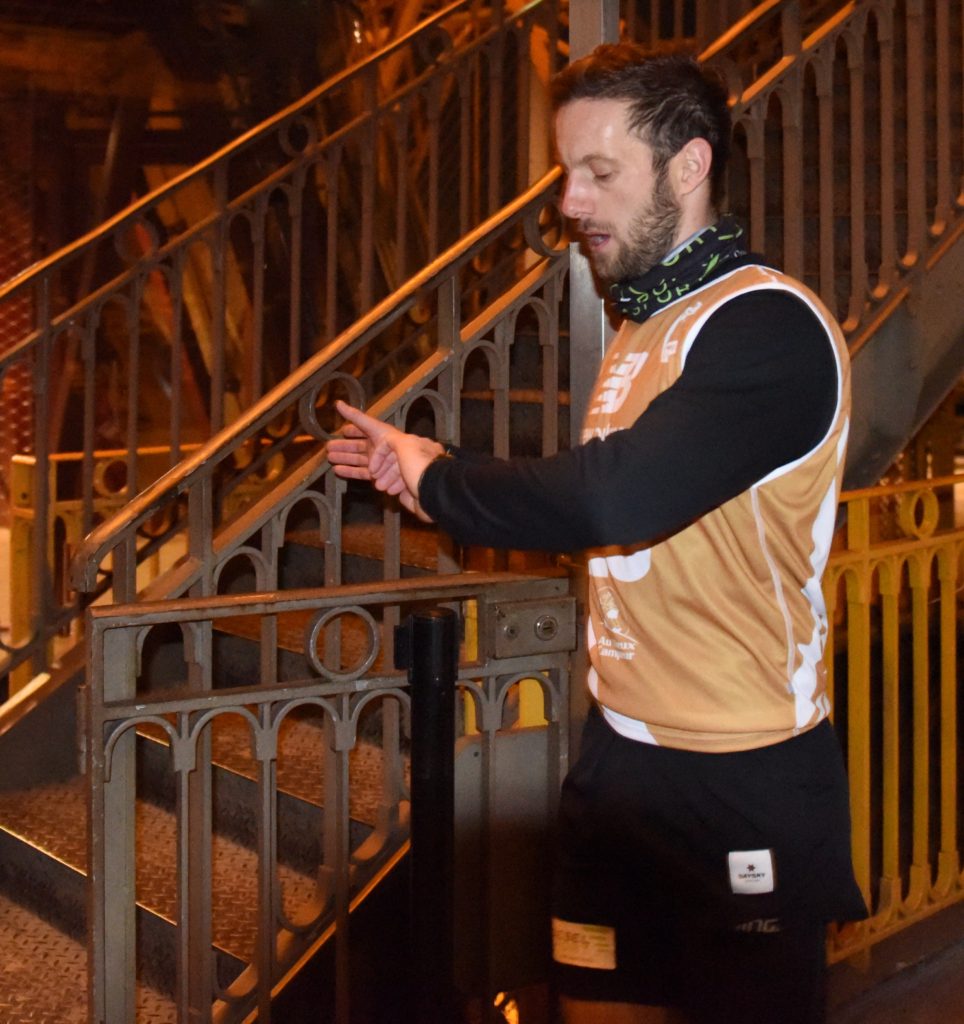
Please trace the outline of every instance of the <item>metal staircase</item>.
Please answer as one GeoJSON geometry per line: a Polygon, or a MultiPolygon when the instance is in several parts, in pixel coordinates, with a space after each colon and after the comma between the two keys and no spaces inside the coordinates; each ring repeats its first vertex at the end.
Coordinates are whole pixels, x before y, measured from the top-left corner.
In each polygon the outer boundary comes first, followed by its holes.
{"type": "MultiPolygon", "coordinates": [[[[15,460],[9,483],[14,559],[31,566],[4,651],[11,694],[46,670],[63,634],[75,627],[83,604],[70,591],[65,565],[83,536],[255,402],[415,272],[526,186],[548,156],[515,141],[538,104],[555,55],[556,7],[550,0],[530,0],[512,13],[463,0],[449,4],[365,61],[346,70],[199,165],[167,182],[74,244],[33,266],[0,289],[0,316],[30,317],[21,341],[0,355],[0,378],[27,380],[33,425],[27,451],[15,460]]],[[[400,375],[416,334],[368,350],[351,372],[384,378],[400,375]]]]}
{"type": "MultiPolygon", "coordinates": [[[[320,943],[404,843],[404,695],[389,652],[390,631],[413,601],[457,602],[469,616],[461,679],[466,698],[460,732],[465,803],[479,806],[466,830],[486,833],[462,860],[487,888],[480,906],[497,906],[499,855],[490,823],[547,814],[564,764],[568,627],[550,648],[532,643],[533,616],[564,621],[566,586],[558,581],[461,577],[462,566],[517,567],[523,556],[458,551],[436,535],[413,532],[397,511],[333,478],[324,456],[335,397],[345,397],[398,424],[458,442],[472,432],[497,455],[554,452],[567,435],[568,354],[568,245],[552,210],[559,174],[552,171],[473,228],[460,202],[454,242],[446,248],[440,198],[426,267],[409,277],[396,256],[412,228],[404,208],[395,209],[396,252],[375,257],[375,211],[361,212],[368,263],[395,271],[358,279],[367,304],[343,331],[333,311],[323,347],[302,359],[297,324],[304,269],[292,255],[287,366],[278,384],[264,368],[264,278],[249,290],[256,329],[245,338],[247,392],[232,412],[220,402],[228,379],[229,273],[214,279],[209,407],[216,435],[189,447],[172,412],[173,446],[155,456],[168,471],[154,480],[131,417],[129,449],[106,457],[86,445],[67,472],[50,450],[22,479],[35,570],[34,633],[10,657],[9,666],[49,667],[50,645],[88,600],[53,598],[50,554],[58,517],[72,547],[74,588],[109,605],[91,610],[85,718],[93,808],[89,847],[100,859],[92,881],[93,1004],[106,1021],[127,1019],[139,998],[146,1008],[136,1019],[183,1019],[210,1011],[218,1021],[269,1016],[271,991],[305,952],[320,943]],[[166,835],[166,902],[139,886],[146,868],[133,862],[138,827],[144,836],[166,835]],[[379,777],[374,808],[350,807],[359,757],[379,777]],[[533,760],[544,767],[533,792],[511,787],[515,767],[533,760]],[[298,734],[314,752],[311,793],[298,782],[298,734]],[[49,519],[49,498],[60,485],[60,474],[83,483],[49,519]],[[241,908],[247,939],[219,932],[216,921],[241,908]],[[157,991],[137,996],[134,948],[157,991]],[[229,875],[227,910],[216,898],[216,864],[229,875]],[[136,796],[146,796],[152,825],[134,825],[136,796]],[[240,814],[219,820],[214,790],[240,814]],[[257,896],[240,897],[233,882],[243,877],[257,896]],[[290,715],[291,740],[274,731],[290,715]],[[383,713],[359,736],[363,716],[383,713]],[[309,925],[291,920],[310,904],[309,925]],[[430,567],[450,577],[418,577],[430,567]]],[[[881,0],[836,5],[818,24],[808,25],[804,3],[765,2],[703,56],[723,66],[736,101],[737,151],[730,183],[731,204],[749,222],[752,244],[821,290],[852,338],[858,399],[850,480],[862,481],[888,464],[913,426],[961,374],[963,318],[946,298],[964,262],[961,4],[881,0]]],[[[171,240],[157,230],[179,230],[169,191],[122,215],[95,244],[140,238],[142,258],[73,309],[53,313],[47,269],[31,282],[45,320],[4,365],[50,366],[51,353],[74,337],[88,362],[106,308],[121,302],[136,341],[134,311],[146,309],[154,274],[175,282],[199,247],[208,272],[231,262],[223,243],[239,223],[266,222],[276,194],[290,196],[334,160],[312,99],[241,142],[284,154],[263,186],[232,194],[227,166],[213,162],[174,186],[188,188],[206,173],[216,212],[171,240]]],[[[60,689],[48,699],[46,715],[59,702],[62,749],[26,805],[63,809],[81,792],[72,776],[73,704],[60,689]]],[[[478,47],[516,55],[539,28],[543,5],[529,4],[507,26],[481,32],[478,47]]],[[[12,764],[28,766],[54,727],[34,711],[3,736],[12,764]]],[[[448,88],[434,72],[384,108],[387,125],[424,103],[430,111],[448,88]]],[[[79,884],[88,848],[57,827],[45,853],[79,884]]],[[[18,883],[11,853],[0,876],[51,914],[52,883],[18,883]]],[[[455,97],[478,70],[470,40],[468,66],[442,61],[455,97]]],[[[59,679],[24,686],[22,703],[39,703],[59,679]]],[[[9,843],[15,844],[17,810],[0,801],[9,843]]],[[[424,164],[429,181],[440,182],[440,150],[424,164]]],[[[363,195],[378,193],[374,167],[362,173],[363,195]]],[[[349,985],[344,949],[335,971],[342,994],[349,985]]],[[[494,167],[462,170],[494,186],[494,167]]],[[[487,944],[498,928],[491,918],[476,924],[487,944]]],[[[65,901],[77,927],[78,889],[65,901]]],[[[467,986],[487,992],[494,973],[467,986]]],[[[329,198],[345,175],[326,178],[329,198]]],[[[94,422],[85,411],[85,443],[94,422]]]]}

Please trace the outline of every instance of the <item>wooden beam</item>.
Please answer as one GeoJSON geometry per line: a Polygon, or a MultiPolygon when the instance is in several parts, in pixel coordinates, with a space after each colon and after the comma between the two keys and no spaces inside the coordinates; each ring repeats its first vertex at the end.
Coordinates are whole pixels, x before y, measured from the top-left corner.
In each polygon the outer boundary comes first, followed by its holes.
{"type": "Polygon", "coordinates": [[[144,32],[134,32],[117,38],[88,32],[22,25],[0,20],[0,91],[20,91],[25,83],[47,92],[100,96],[136,95],[146,97],[150,95],[153,76],[163,70],[163,65],[144,32]]]}

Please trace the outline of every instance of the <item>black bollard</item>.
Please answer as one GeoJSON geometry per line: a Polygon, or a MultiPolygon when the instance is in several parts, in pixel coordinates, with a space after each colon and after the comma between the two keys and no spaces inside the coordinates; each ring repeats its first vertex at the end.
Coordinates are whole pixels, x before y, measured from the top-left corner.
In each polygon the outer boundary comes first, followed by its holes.
{"type": "Polygon", "coordinates": [[[413,1000],[416,1024],[453,1024],[454,920],[454,778],[455,688],[458,666],[458,617],[451,609],[435,608],[409,616],[396,632],[396,665],[408,669],[411,697],[411,923],[413,1000]]]}

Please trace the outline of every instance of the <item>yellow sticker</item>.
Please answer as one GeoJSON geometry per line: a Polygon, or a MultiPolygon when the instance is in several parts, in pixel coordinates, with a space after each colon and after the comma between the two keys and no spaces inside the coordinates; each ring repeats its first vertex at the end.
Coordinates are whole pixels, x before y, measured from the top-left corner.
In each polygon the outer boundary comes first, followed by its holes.
{"type": "Polygon", "coordinates": [[[574,923],[552,918],[553,959],[559,963],[580,967],[613,971],[616,967],[616,948],[614,928],[602,925],[574,923]]]}

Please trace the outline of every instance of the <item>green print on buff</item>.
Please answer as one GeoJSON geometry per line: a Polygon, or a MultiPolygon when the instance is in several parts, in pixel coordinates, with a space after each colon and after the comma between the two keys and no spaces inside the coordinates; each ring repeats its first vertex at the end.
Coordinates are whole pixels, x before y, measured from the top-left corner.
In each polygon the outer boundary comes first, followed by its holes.
{"type": "Polygon", "coordinates": [[[612,284],[609,290],[611,299],[618,312],[625,318],[641,323],[655,312],[697,287],[721,264],[746,255],[747,251],[742,243],[744,230],[731,218],[724,218],[716,224],[708,227],[686,245],[639,278],[612,284]]]}

